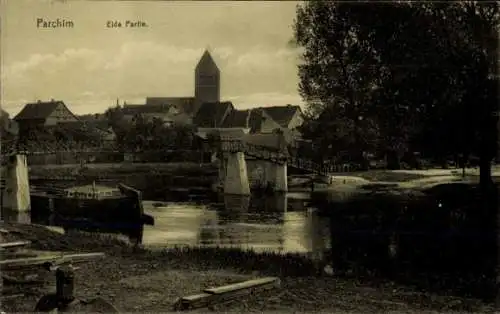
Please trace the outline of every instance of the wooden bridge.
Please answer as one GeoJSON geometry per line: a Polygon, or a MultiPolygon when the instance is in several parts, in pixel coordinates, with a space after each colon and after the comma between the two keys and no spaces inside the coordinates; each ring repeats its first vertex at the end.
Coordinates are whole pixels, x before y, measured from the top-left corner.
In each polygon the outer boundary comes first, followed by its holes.
{"type": "Polygon", "coordinates": [[[287,164],[287,166],[306,171],[314,174],[323,175],[327,175],[333,172],[338,168],[334,165],[323,165],[308,159],[300,158],[291,155],[288,151],[288,147],[278,148],[274,148],[267,145],[262,145],[256,144],[242,140],[227,139],[222,141],[221,142],[221,151],[229,153],[243,152],[247,156],[260,160],[264,160],[283,165],[283,164],[287,164]]]}
{"type": "MultiPolygon", "coordinates": [[[[268,161],[282,165],[286,163],[288,167],[292,167],[315,174],[322,175],[327,175],[338,168],[333,165],[323,165],[308,159],[300,158],[290,155],[288,149],[287,145],[280,145],[279,140],[279,135],[273,134],[257,135],[249,135],[242,139],[226,138],[221,139],[217,147],[212,147],[212,149],[228,153],[242,152],[247,156],[260,160],[268,161]]],[[[151,154],[160,154],[178,149],[178,147],[165,147],[161,149],[132,149],[120,147],[116,145],[109,145],[105,147],[89,146],[84,147],[71,145],[64,143],[55,143],[44,145],[37,143],[30,145],[18,145],[12,142],[3,142],[1,148],[1,158],[2,164],[5,164],[7,157],[19,154],[30,156],[62,155],[85,156],[103,154],[140,154],[144,153],[151,154]]]]}
{"type": "MultiPolygon", "coordinates": [[[[288,191],[287,180],[287,168],[291,167],[322,176],[329,176],[335,167],[327,166],[305,159],[292,156],[289,151],[289,146],[283,134],[276,134],[246,134],[235,137],[227,137],[221,136],[211,143],[211,152],[217,152],[220,160],[219,175],[219,181],[227,194],[241,194],[246,195],[250,194],[250,185],[268,188],[278,192],[284,192],[288,191]]],[[[156,153],[160,154],[174,148],[168,147],[156,150],[126,149],[115,146],[99,147],[88,146],[84,147],[72,147],[64,142],[60,145],[54,143],[45,147],[35,146],[29,147],[17,145],[2,145],[2,163],[6,164],[10,156],[22,155],[29,156],[51,155],[60,154],[59,159],[63,159],[62,155],[71,155],[76,162],[93,161],[98,154],[120,154],[125,158],[126,153],[130,155],[148,153],[152,154],[156,153]]]]}
{"type": "Polygon", "coordinates": [[[250,188],[257,185],[262,188],[271,189],[277,192],[286,192],[288,189],[287,177],[288,167],[294,167],[317,175],[328,176],[331,171],[335,167],[327,167],[309,160],[295,157],[290,154],[289,150],[289,146],[283,134],[272,134],[247,134],[236,137],[226,136],[228,137],[220,136],[214,145],[219,153],[220,164],[219,173],[219,177],[220,185],[226,194],[241,194],[245,195],[250,194],[250,188]]]}

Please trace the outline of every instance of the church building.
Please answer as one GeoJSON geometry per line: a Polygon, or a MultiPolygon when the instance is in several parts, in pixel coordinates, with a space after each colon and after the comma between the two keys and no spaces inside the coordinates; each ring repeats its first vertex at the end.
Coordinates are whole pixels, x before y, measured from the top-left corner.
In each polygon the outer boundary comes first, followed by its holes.
{"type": "Polygon", "coordinates": [[[192,123],[192,119],[198,111],[202,104],[220,102],[220,71],[208,50],[205,50],[194,71],[194,97],[146,97],[146,105],[142,104],[136,105],[124,104],[123,111],[126,118],[130,119],[139,114],[149,117],[155,117],[163,119],[165,122],[178,123],[192,123]]]}

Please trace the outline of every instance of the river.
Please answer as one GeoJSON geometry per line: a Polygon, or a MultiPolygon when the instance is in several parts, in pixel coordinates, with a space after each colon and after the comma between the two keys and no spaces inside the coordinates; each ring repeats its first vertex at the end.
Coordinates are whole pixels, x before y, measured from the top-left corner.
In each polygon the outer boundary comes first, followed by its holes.
{"type": "Polygon", "coordinates": [[[217,202],[164,202],[144,201],[145,212],[155,218],[155,226],[145,226],[143,241],[144,245],[151,247],[179,246],[226,247],[236,247],[244,250],[303,253],[321,259],[325,251],[329,248],[330,236],[328,221],[318,215],[317,209],[308,206],[308,193],[290,193],[286,195],[258,197],[246,197],[230,195],[220,196],[217,202]]]}
{"type": "MultiPolygon", "coordinates": [[[[178,246],[227,247],[236,247],[243,250],[266,251],[271,251],[279,253],[303,253],[315,259],[322,259],[324,253],[330,248],[330,238],[329,223],[327,219],[319,216],[316,208],[309,206],[309,193],[297,192],[271,196],[252,196],[220,195],[215,200],[207,197],[188,202],[182,201],[163,201],[147,200],[143,202],[144,211],[155,218],[155,226],[144,226],[143,243],[146,247],[157,248],[178,246]]],[[[3,220],[24,223],[44,223],[38,221],[27,212],[23,213],[12,212],[2,209],[3,220]]]]}

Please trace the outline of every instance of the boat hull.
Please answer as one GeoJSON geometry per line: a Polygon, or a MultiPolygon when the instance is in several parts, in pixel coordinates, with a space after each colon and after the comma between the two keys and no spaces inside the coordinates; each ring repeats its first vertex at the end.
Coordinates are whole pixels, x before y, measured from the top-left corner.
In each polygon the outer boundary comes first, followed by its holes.
{"type": "Polygon", "coordinates": [[[83,199],[69,198],[53,195],[31,194],[32,212],[32,220],[41,223],[63,227],[66,229],[77,229],[91,231],[95,231],[117,233],[121,233],[133,238],[142,237],[143,224],[154,225],[154,218],[148,215],[144,215],[140,201],[132,195],[125,195],[121,197],[102,199],[83,199]]]}

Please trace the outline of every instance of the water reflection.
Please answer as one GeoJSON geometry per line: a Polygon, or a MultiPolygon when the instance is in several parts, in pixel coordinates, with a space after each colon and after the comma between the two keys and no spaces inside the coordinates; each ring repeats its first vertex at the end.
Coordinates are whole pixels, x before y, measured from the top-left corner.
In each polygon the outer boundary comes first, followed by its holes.
{"type": "MultiPolygon", "coordinates": [[[[179,245],[214,247],[212,246],[235,247],[259,251],[294,252],[304,253],[316,259],[321,259],[325,250],[329,247],[329,239],[328,222],[317,214],[316,210],[307,206],[306,198],[283,195],[278,195],[271,197],[220,196],[217,202],[206,205],[191,203],[159,203],[152,201],[144,201],[145,212],[155,218],[155,226],[144,226],[143,244],[150,247],[169,247],[179,245]]],[[[15,212],[2,208],[2,220],[24,223],[41,220],[30,216],[30,212],[15,212]]]]}
{"type": "Polygon", "coordinates": [[[146,226],[144,234],[144,244],[150,246],[172,246],[176,245],[236,247],[243,249],[252,249],[257,251],[270,250],[277,252],[296,252],[307,253],[316,258],[321,258],[329,243],[328,238],[329,234],[327,222],[318,216],[316,210],[306,208],[302,199],[293,199],[283,195],[263,198],[238,196],[222,196],[217,203],[206,205],[187,203],[167,203],[162,206],[154,207],[152,202],[144,201],[145,211],[155,217],[155,227],[146,226]]]}
{"type": "Polygon", "coordinates": [[[172,203],[163,206],[155,207],[152,202],[144,201],[145,213],[152,215],[155,219],[155,226],[144,226],[143,242],[145,245],[158,246],[162,246],[166,244],[171,245],[197,245],[200,227],[203,223],[205,214],[205,207],[200,205],[192,205],[172,203]]]}

